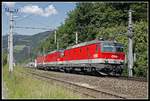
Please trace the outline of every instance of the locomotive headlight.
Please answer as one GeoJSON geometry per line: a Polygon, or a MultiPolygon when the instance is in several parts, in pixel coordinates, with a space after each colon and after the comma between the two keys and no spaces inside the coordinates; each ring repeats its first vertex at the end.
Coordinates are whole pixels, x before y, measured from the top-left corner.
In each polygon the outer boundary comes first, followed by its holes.
{"type": "Polygon", "coordinates": [[[98,57],[98,54],[94,54],[93,57],[96,58],[98,57]]]}

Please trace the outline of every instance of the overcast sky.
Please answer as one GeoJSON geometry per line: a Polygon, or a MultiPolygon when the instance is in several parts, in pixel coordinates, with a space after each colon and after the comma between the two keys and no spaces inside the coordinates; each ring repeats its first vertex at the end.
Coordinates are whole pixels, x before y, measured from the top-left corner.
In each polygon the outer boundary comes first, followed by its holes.
{"type": "MultiPolygon", "coordinates": [[[[17,9],[20,11],[14,14],[15,26],[24,27],[28,27],[45,28],[52,29],[56,28],[62,24],[67,16],[67,12],[74,9],[76,5],[74,4],[77,2],[2,2],[2,35],[4,35],[8,34],[9,30],[9,15],[5,10],[5,8],[10,8],[17,9]]],[[[37,29],[23,29],[15,28],[14,31],[15,32],[18,34],[25,35],[30,35],[37,34],[37,33],[46,31],[47,30],[37,29]]]]}

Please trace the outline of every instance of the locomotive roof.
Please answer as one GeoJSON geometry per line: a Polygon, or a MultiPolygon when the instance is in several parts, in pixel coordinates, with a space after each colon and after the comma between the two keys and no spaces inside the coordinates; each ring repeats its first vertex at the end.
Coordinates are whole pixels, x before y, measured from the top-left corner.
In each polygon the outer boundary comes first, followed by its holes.
{"type": "Polygon", "coordinates": [[[61,49],[59,50],[55,50],[48,53],[49,54],[51,54],[57,52],[63,52],[65,50],[61,49]]]}
{"type": "Polygon", "coordinates": [[[93,40],[91,41],[85,42],[72,46],[66,48],[66,49],[60,50],[55,50],[48,53],[49,54],[57,52],[62,52],[67,49],[68,49],[75,48],[87,45],[98,43],[115,43],[119,45],[123,45],[122,44],[114,42],[115,41],[103,41],[97,40],[93,40]]]}
{"type": "Polygon", "coordinates": [[[97,40],[93,40],[91,41],[85,42],[72,46],[71,46],[65,49],[69,49],[83,46],[97,43],[105,43],[103,42],[110,43],[114,43],[114,41],[101,41],[97,40]]]}

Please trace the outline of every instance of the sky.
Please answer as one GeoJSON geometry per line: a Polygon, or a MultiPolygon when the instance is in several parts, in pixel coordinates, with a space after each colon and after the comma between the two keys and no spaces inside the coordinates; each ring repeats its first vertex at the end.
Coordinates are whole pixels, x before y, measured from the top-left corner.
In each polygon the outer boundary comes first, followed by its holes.
{"type": "Polygon", "coordinates": [[[32,29],[18,28],[14,28],[14,34],[27,35],[32,35],[49,30],[55,29],[63,23],[67,17],[67,12],[68,12],[74,9],[76,5],[74,4],[77,2],[2,2],[2,35],[5,35],[9,33],[9,21],[10,17],[8,12],[6,12],[5,8],[14,9],[18,9],[18,12],[13,14],[14,19],[14,23],[15,27],[26,27],[43,28],[48,28],[46,29],[32,29]]]}

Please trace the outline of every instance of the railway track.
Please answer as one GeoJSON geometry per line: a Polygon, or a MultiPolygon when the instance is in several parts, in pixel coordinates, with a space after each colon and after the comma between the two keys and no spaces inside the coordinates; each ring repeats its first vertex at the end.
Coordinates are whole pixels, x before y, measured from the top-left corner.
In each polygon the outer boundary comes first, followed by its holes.
{"type": "MultiPolygon", "coordinates": [[[[129,80],[143,82],[147,82],[148,81],[147,78],[141,77],[135,77],[121,76],[117,76],[105,75],[106,76],[102,76],[104,77],[117,79],[124,80],[129,80]]],[[[93,76],[97,76],[98,77],[103,75],[95,74],[96,75],[90,74],[85,74],[83,73],[78,75],[84,75],[93,76]]],[[[61,71],[56,71],[59,72],[61,71]]],[[[72,74],[71,72],[70,74],[72,74]]],[[[76,74],[77,74],[77,73],[76,72],[76,74]]]]}
{"type": "Polygon", "coordinates": [[[45,80],[52,81],[56,82],[57,84],[64,85],[64,87],[66,87],[72,90],[80,93],[86,96],[88,96],[92,98],[109,98],[126,99],[127,97],[126,95],[115,93],[116,92],[107,91],[103,89],[99,90],[100,89],[95,89],[91,87],[89,87],[82,85],[72,82],[64,80],[59,79],[54,77],[51,77],[47,75],[42,75],[44,74],[37,72],[39,73],[31,71],[27,73],[23,72],[21,73],[29,75],[27,74],[29,74],[39,79],[45,80]]]}

